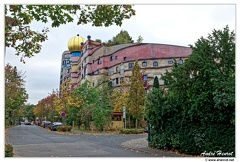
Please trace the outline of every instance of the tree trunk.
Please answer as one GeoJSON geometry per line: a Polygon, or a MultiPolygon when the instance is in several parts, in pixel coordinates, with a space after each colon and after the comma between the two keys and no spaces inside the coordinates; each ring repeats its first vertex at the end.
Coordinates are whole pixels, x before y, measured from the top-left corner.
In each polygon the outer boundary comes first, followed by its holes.
{"type": "Polygon", "coordinates": [[[130,114],[129,117],[129,128],[131,128],[130,118],[130,114]]]}

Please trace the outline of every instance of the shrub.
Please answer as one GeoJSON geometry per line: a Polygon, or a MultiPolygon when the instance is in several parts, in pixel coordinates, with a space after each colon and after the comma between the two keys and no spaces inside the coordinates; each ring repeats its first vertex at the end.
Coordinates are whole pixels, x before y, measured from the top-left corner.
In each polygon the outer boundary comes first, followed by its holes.
{"type": "Polygon", "coordinates": [[[64,132],[68,131],[69,133],[71,131],[72,127],[70,126],[59,126],[57,129],[57,131],[64,132]]]}
{"type": "Polygon", "coordinates": [[[14,153],[13,152],[13,147],[9,144],[5,144],[5,157],[13,157],[14,153]]]}
{"type": "Polygon", "coordinates": [[[124,129],[124,128],[120,130],[120,134],[139,134],[144,133],[144,129],[124,129]]]}

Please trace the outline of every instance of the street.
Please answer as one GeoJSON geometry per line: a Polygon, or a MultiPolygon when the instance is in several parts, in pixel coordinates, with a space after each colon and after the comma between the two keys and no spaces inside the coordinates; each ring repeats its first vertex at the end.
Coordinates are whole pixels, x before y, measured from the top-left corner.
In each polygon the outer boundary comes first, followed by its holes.
{"type": "Polygon", "coordinates": [[[39,127],[34,125],[20,125],[12,128],[8,130],[7,134],[9,135],[9,143],[13,146],[14,150],[15,157],[150,157],[151,155],[145,153],[127,149],[121,146],[121,144],[127,141],[146,137],[147,139],[147,134],[135,135],[123,135],[119,134],[109,135],[80,135],[62,134],[58,134],[39,127]]]}

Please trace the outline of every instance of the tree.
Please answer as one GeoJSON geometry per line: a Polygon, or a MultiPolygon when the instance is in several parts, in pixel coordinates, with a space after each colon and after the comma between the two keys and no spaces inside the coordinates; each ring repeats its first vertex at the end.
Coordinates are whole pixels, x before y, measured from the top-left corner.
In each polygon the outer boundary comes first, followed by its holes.
{"type": "Polygon", "coordinates": [[[78,111],[79,121],[80,119],[81,123],[84,123],[85,127],[86,128],[90,128],[90,122],[92,119],[92,114],[94,109],[100,105],[100,95],[99,91],[95,88],[92,87],[90,82],[87,80],[77,88],[74,90],[74,94],[72,94],[80,99],[81,99],[81,103],[78,107],[78,111]]]}
{"type": "Polygon", "coordinates": [[[131,82],[129,94],[129,109],[130,113],[136,120],[136,129],[137,127],[137,120],[138,120],[142,117],[143,113],[143,109],[145,97],[145,91],[144,84],[142,78],[142,76],[140,72],[140,67],[137,60],[136,59],[135,64],[132,70],[131,82]]]}
{"type": "Polygon", "coordinates": [[[99,79],[97,84],[96,87],[99,93],[99,102],[100,100],[99,106],[96,107],[93,111],[92,117],[93,117],[94,124],[96,127],[100,127],[100,131],[102,131],[103,126],[109,126],[109,125],[111,121],[111,117],[113,112],[113,108],[111,106],[110,102],[113,91],[113,89],[112,84],[109,83],[109,79],[108,77],[104,77],[100,79],[99,79]]]}
{"type": "Polygon", "coordinates": [[[131,5],[5,5],[5,46],[15,48],[17,56],[21,55],[21,61],[25,63],[23,59],[26,57],[30,58],[41,51],[41,43],[48,39],[47,34],[50,30],[47,28],[43,28],[41,32],[31,30],[30,25],[33,21],[39,21],[43,23],[51,22],[51,27],[58,27],[63,24],[69,23],[74,21],[74,16],[76,16],[78,20],[77,25],[90,23],[94,26],[109,26],[115,24],[121,26],[124,19],[128,19],[135,14],[135,10],[133,10],[131,5]]]}
{"type": "Polygon", "coordinates": [[[23,111],[23,115],[25,118],[26,116],[29,121],[30,121],[35,119],[34,110],[35,105],[31,104],[27,104],[25,105],[24,106],[23,111]]]}
{"type": "Polygon", "coordinates": [[[8,120],[10,125],[13,124],[14,124],[15,118],[14,118],[19,110],[20,110],[21,106],[26,102],[28,98],[28,94],[26,92],[25,86],[25,82],[24,77],[25,79],[24,73],[21,72],[23,71],[18,71],[16,67],[14,67],[9,64],[8,63],[5,67],[5,113],[6,117],[8,120]]]}
{"type": "Polygon", "coordinates": [[[116,35],[116,37],[113,37],[111,43],[110,41],[110,45],[127,44],[125,43],[134,43],[134,42],[127,31],[123,30],[121,30],[119,34],[116,35]]]}
{"type": "Polygon", "coordinates": [[[63,112],[68,116],[69,109],[72,104],[72,97],[71,99],[73,91],[74,90],[70,89],[70,79],[68,78],[65,84],[62,84],[59,92],[56,93],[56,97],[54,97],[53,105],[55,109],[59,115],[60,117],[63,112]]]}
{"type": "Polygon", "coordinates": [[[155,88],[159,89],[160,84],[159,86],[159,80],[157,76],[155,76],[154,81],[153,88],[155,88]]]}
{"type": "MultiPolygon", "coordinates": [[[[158,106],[158,115],[154,117],[153,122],[154,127],[158,127],[161,133],[156,131],[152,136],[151,144],[159,148],[165,149],[178,150],[181,152],[191,154],[199,154],[205,151],[219,150],[229,152],[235,152],[235,36],[234,31],[230,32],[227,25],[223,30],[213,30],[211,34],[210,33],[206,39],[202,37],[196,41],[195,46],[191,45],[192,51],[192,55],[185,61],[183,65],[178,65],[176,61],[175,62],[171,72],[167,72],[162,76],[165,86],[168,90],[161,98],[165,99],[163,104],[158,106]]],[[[152,98],[148,98],[147,101],[154,99],[152,98]]]]}
{"type": "Polygon", "coordinates": [[[140,35],[139,34],[137,41],[135,42],[140,43],[142,43],[143,39],[144,40],[142,36],[140,35]]]}
{"type": "Polygon", "coordinates": [[[153,140],[155,136],[155,134],[159,134],[165,130],[164,128],[164,124],[166,125],[165,121],[161,118],[164,108],[166,108],[165,102],[167,100],[163,89],[159,88],[153,87],[153,89],[147,94],[146,99],[144,104],[145,108],[145,114],[148,121],[150,132],[151,134],[148,136],[152,135],[151,136],[148,141],[150,146],[153,146],[157,144],[157,142],[153,140]]]}
{"type": "Polygon", "coordinates": [[[46,98],[41,99],[34,108],[34,115],[40,119],[41,120],[45,119],[46,120],[52,120],[54,116],[55,114],[56,116],[56,111],[54,109],[54,105],[53,101],[54,103],[55,94],[51,94],[51,95],[46,97],[46,98]]]}
{"type": "Polygon", "coordinates": [[[128,101],[129,95],[129,91],[125,91],[125,92],[121,90],[114,90],[112,96],[111,95],[113,110],[114,108],[114,112],[122,112],[123,110],[123,106],[129,107],[128,106],[128,101]]]}

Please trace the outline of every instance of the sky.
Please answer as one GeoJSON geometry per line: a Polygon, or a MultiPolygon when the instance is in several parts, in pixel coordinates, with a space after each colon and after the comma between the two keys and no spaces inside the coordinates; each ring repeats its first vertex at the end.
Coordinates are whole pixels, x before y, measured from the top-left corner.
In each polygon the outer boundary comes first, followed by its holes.
{"type": "Polygon", "coordinates": [[[10,48],[6,48],[5,58],[4,56],[5,64],[9,63],[13,66],[17,66],[17,70],[25,72],[26,89],[29,96],[28,103],[35,104],[40,100],[46,97],[55,89],[59,88],[60,76],[61,56],[64,51],[68,49],[67,44],[69,39],[77,35],[78,34],[86,39],[87,39],[87,35],[91,35],[91,40],[100,39],[103,41],[108,41],[118,34],[122,30],[126,30],[135,42],[140,34],[143,38],[143,43],[153,43],[168,44],[184,46],[193,45],[202,36],[206,38],[213,29],[222,29],[228,25],[231,31],[236,29],[236,6],[233,4],[197,4],[189,4],[185,5],[181,4],[176,5],[172,4],[169,5],[165,4],[138,4],[133,6],[136,11],[136,15],[124,21],[121,27],[117,26],[105,27],[92,27],[90,24],[86,25],[77,25],[76,21],[56,28],[51,28],[50,24],[44,24],[40,22],[33,22],[30,27],[35,30],[40,31],[45,27],[49,27],[48,40],[43,43],[41,52],[30,59],[25,59],[26,64],[20,63],[20,57],[14,55],[14,49],[10,48]]]}

